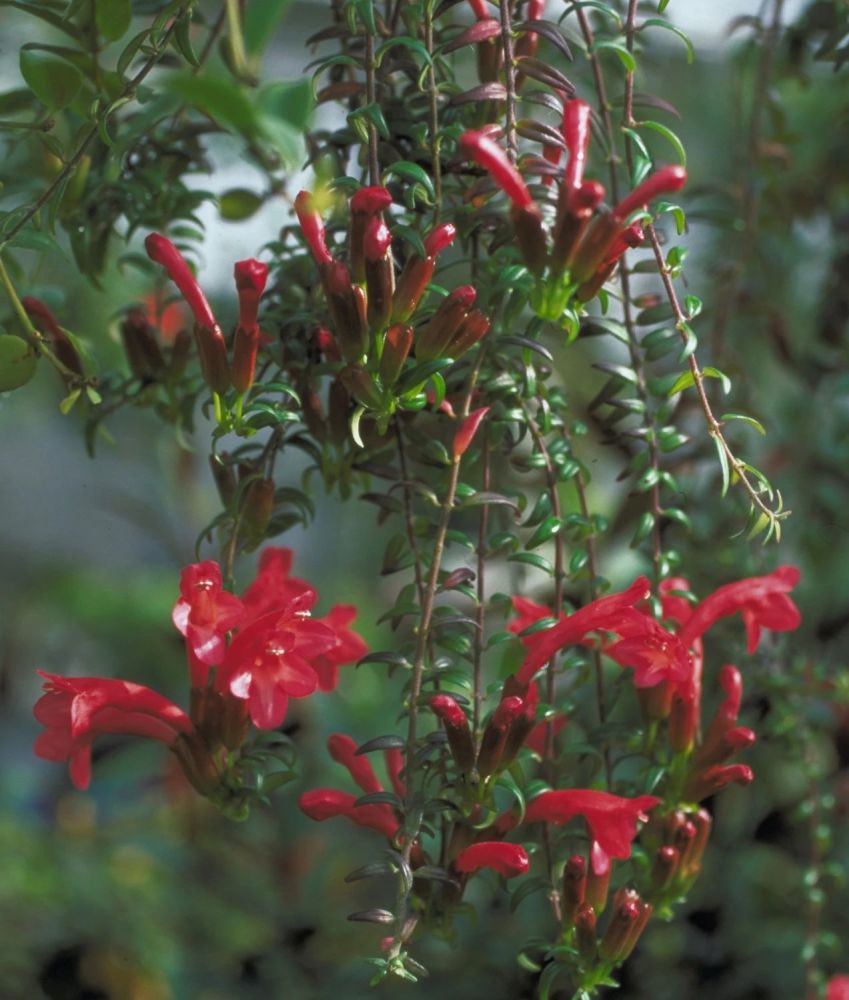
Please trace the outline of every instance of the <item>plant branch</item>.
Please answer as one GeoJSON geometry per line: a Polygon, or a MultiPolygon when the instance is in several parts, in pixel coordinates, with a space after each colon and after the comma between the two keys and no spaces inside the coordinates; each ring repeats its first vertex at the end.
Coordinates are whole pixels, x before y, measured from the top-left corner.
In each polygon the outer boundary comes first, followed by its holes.
{"type": "Polygon", "coordinates": [[[506,123],[506,137],[509,155],[515,160],[517,153],[515,101],[516,101],[516,72],[512,31],[512,19],[510,5],[510,0],[499,0],[499,5],[501,28],[501,36],[504,59],[506,95],[505,107],[506,123]]]}

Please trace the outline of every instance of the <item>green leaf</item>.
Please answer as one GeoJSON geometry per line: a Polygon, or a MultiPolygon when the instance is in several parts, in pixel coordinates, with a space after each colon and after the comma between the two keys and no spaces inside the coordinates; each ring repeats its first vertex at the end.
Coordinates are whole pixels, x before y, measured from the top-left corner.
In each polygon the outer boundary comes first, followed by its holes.
{"type": "MultiPolygon", "coordinates": [[[[684,31],[669,21],[659,18],[649,18],[641,24],[639,31],[651,26],[663,28],[676,34],[685,44],[687,51],[687,60],[688,64],[692,64],[695,58],[695,53],[693,45],[690,39],[684,31]]],[[[664,2],[659,8],[661,12],[666,5],[664,2]]]]}
{"type": "Polygon", "coordinates": [[[529,552],[521,552],[508,556],[507,562],[517,562],[533,566],[548,574],[553,576],[554,572],[554,568],[550,561],[537,553],[529,552]]]}
{"type": "Polygon", "coordinates": [[[31,380],[36,371],[37,359],[33,350],[21,337],[5,334],[0,334],[0,392],[12,391],[24,385],[31,380]]]}
{"type": "Polygon", "coordinates": [[[251,137],[256,134],[258,127],[257,111],[243,91],[234,85],[231,79],[210,73],[196,74],[185,72],[167,77],[161,84],[163,89],[239,134],[251,137]]]}
{"type": "Polygon", "coordinates": [[[56,111],[66,107],[74,101],[82,86],[83,76],[79,69],[64,60],[45,53],[33,51],[25,45],[20,51],[20,69],[25,82],[49,110],[56,111]]]}
{"type": "Polygon", "coordinates": [[[636,62],[633,55],[623,42],[611,40],[596,40],[592,47],[592,51],[607,50],[615,52],[625,69],[629,72],[634,72],[636,69],[636,62]]]}
{"type": "Polygon", "coordinates": [[[561,530],[563,523],[561,519],[553,515],[549,515],[541,522],[528,542],[526,546],[529,550],[535,548],[551,539],[556,534],[561,530]]]}
{"type": "MultiPolygon", "coordinates": [[[[672,396],[694,385],[695,379],[692,371],[688,370],[679,376],[667,392],[667,396],[672,396]]],[[[702,369],[701,374],[703,378],[709,377],[720,379],[725,395],[731,390],[731,382],[728,376],[718,369],[709,366],[702,369]]]]}
{"type": "Polygon", "coordinates": [[[742,421],[750,425],[762,435],[766,435],[766,429],[759,421],[752,417],[744,414],[736,413],[727,413],[722,415],[720,419],[723,421],[737,420],[742,421]]]}
{"type": "Polygon", "coordinates": [[[686,152],[682,142],[674,132],[666,126],[658,122],[651,120],[645,120],[637,124],[637,128],[649,128],[666,138],[675,149],[682,166],[686,166],[686,152]]]}
{"type": "Polygon", "coordinates": [[[314,108],[314,102],[312,88],[308,78],[295,81],[280,81],[263,87],[256,99],[259,110],[277,120],[282,121],[301,131],[307,129],[311,122],[314,108]]]}
{"type": "Polygon", "coordinates": [[[219,213],[222,219],[229,222],[240,222],[254,215],[263,203],[263,199],[255,193],[247,189],[241,188],[237,188],[224,192],[219,198],[219,213]]]}
{"type": "Polygon", "coordinates": [[[101,34],[109,41],[116,41],[123,37],[131,24],[132,12],[130,0],[100,0],[95,6],[95,18],[97,27],[101,34]]]}
{"type": "Polygon", "coordinates": [[[381,179],[381,184],[386,185],[389,178],[393,175],[399,176],[410,181],[415,185],[422,187],[430,200],[428,204],[433,204],[435,200],[435,190],[429,174],[418,164],[402,160],[392,164],[384,170],[381,179]]]}
{"type": "Polygon", "coordinates": [[[259,3],[255,1],[246,5],[243,16],[243,31],[245,44],[247,52],[252,55],[259,55],[264,52],[291,0],[263,0],[259,3]]]}
{"type": "Polygon", "coordinates": [[[728,459],[723,442],[714,434],[713,439],[717,451],[722,473],[722,488],[721,495],[724,497],[727,493],[730,483],[730,472],[728,459]]]}

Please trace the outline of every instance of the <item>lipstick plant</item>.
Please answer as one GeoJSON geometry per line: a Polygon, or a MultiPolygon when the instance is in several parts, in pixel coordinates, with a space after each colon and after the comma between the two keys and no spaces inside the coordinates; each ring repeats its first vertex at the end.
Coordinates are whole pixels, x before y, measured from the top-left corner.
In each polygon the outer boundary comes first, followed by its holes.
{"type": "Polygon", "coordinates": [[[260,55],[283,3],[64,4],[17,5],[21,18],[65,32],[65,48],[27,43],[20,52],[26,99],[11,105],[16,164],[42,162],[39,172],[16,168],[0,230],[0,265],[9,333],[0,337],[0,384],[18,390],[38,368],[52,367],[63,414],[78,415],[92,456],[119,408],[149,408],[210,464],[220,506],[174,575],[173,626],[184,641],[188,683],[181,707],[135,679],[65,676],[51,663],[36,708],[38,757],[67,763],[76,789],[89,787],[95,741],[113,733],[164,743],[192,788],[230,817],[246,818],[276,792],[341,839],[347,822],[367,829],[362,866],[349,875],[351,920],[377,925],[371,938],[373,981],[424,977],[423,940],[462,941],[464,916],[490,894],[509,895],[511,908],[537,906],[534,936],[517,913],[499,949],[518,958],[533,992],[586,999],[610,988],[654,921],[675,921],[715,845],[717,797],[749,794],[760,692],[750,658],[799,626],[794,566],[749,572],[752,539],[779,541],[786,514],[779,489],[737,450],[730,429],[759,422],[719,404],[735,387],[721,370],[701,362],[695,277],[684,280],[690,171],[668,99],[638,92],[639,74],[668,15],[630,0],[612,3],[365,1],[326,4],[303,80],[263,82],[260,55]],[[316,586],[291,576],[292,551],[278,542],[291,528],[315,524],[306,544],[323,543],[317,493],[334,493],[348,531],[373,531],[374,557],[351,599],[318,613],[316,586]],[[121,265],[135,281],[114,315],[123,361],[98,365],[107,330],[86,327],[70,302],[43,301],[25,255],[34,249],[70,252],[80,272],[102,289],[121,265]],[[398,701],[391,716],[358,716],[326,742],[336,777],[327,788],[303,783],[297,760],[316,750],[286,728],[291,718],[319,718],[340,681],[354,697],[364,672],[374,673],[398,701]],[[262,189],[208,193],[189,180],[211,169],[209,138],[223,132],[262,177],[262,189]],[[253,257],[233,262],[226,246],[204,240],[197,209],[213,205],[234,224],[266,209],[253,257]],[[745,538],[688,540],[692,514],[729,494],[745,538]],[[722,584],[714,591],[690,568],[693,551],[723,545],[722,584]],[[202,261],[234,267],[235,294],[214,288],[202,261]],[[358,882],[380,878],[381,906],[358,904],[358,882]],[[366,592],[380,604],[381,633],[357,610],[366,592]],[[723,662],[721,637],[731,638],[735,664],[723,662]]]}

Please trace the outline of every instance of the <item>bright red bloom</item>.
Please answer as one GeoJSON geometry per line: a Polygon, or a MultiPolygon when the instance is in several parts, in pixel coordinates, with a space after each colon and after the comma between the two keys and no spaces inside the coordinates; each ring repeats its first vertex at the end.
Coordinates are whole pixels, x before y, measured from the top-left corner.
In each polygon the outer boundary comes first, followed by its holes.
{"type": "Polygon", "coordinates": [[[210,306],[194,275],[182,255],[172,242],[158,233],[151,233],[145,240],[145,249],[151,260],[163,266],[171,279],[177,286],[199,325],[213,330],[218,326],[210,306]]]}
{"type": "Polygon", "coordinates": [[[375,804],[355,805],[357,796],[334,789],[321,788],[303,792],[298,801],[299,807],[311,820],[322,821],[342,815],[357,824],[380,832],[390,840],[394,839],[400,825],[389,807],[375,804]]]}
{"type": "Polygon", "coordinates": [[[326,692],[335,690],[338,684],[338,667],[358,662],[368,651],[368,646],[360,635],[347,627],[357,617],[357,608],[352,605],[335,605],[329,613],[318,621],[332,630],[338,639],[337,644],[325,652],[309,660],[317,675],[320,690],[326,692]]]}
{"type": "Polygon", "coordinates": [[[242,596],[248,619],[252,620],[274,610],[282,610],[293,600],[297,598],[303,601],[299,606],[304,610],[310,610],[317,599],[317,594],[314,588],[305,580],[289,576],[293,559],[293,552],[290,548],[269,546],[264,549],[260,557],[258,571],[255,579],[242,596]]]}
{"type": "Polygon", "coordinates": [[[849,976],[838,975],[831,978],[827,985],[826,1000],[849,1000],[849,976]]]}
{"type": "Polygon", "coordinates": [[[618,203],[613,210],[613,216],[618,220],[623,221],[637,209],[644,207],[652,200],[661,194],[678,192],[687,181],[687,173],[685,168],[678,165],[662,167],[650,175],[629,194],[618,203]]]}
{"type": "Polygon", "coordinates": [[[186,566],[181,573],[180,596],[172,611],[172,620],[179,632],[186,637],[194,688],[204,687],[209,666],[217,666],[222,662],[226,648],[226,634],[243,623],[245,612],[242,602],[235,595],[223,590],[220,567],[216,561],[206,561],[186,566]]]}
{"type": "Polygon", "coordinates": [[[304,697],[314,692],[318,686],[318,677],[309,660],[326,652],[339,642],[334,631],[318,621],[311,619],[304,605],[309,603],[309,595],[292,601],[283,611],[273,611],[253,621],[238,634],[228,649],[223,665],[217,673],[215,685],[218,690],[228,690],[236,697],[248,701],[252,721],[259,729],[273,729],[281,724],[285,716],[289,697],[304,697]]]}
{"type": "Polygon", "coordinates": [[[425,239],[424,244],[428,258],[435,257],[444,251],[448,246],[452,244],[456,236],[456,227],[450,223],[442,223],[434,228],[425,239]]]}
{"type": "Polygon", "coordinates": [[[525,739],[524,745],[541,757],[544,757],[549,728],[552,728],[555,737],[565,726],[568,720],[567,716],[562,713],[551,719],[540,721],[533,728],[525,739]]]}
{"type": "Polygon", "coordinates": [[[504,151],[490,138],[480,131],[469,130],[465,132],[459,141],[463,153],[488,172],[496,184],[508,197],[516,209],[529,209],[535,204],[521,176],[504,151]]]}
{"type": "Polygon", "coordinates": [[[392,201],[392,197],[387,188],[380,186],[366,186],[355,192],[350,201],[350,208],[352,212],[363,213],[367,215],[376,215],[388,208],[392,201]]]}
{"type": "MultiPolygon", "coordinates": [[[[519,617],[507,624],[507,630],[517,635],[540,620],[553,617],[552,609],[519,595],[511,597],[512,607],[519,617]]],[[[532,636],[524,637],[521,641],[527,645],[531,641],[532,636]]],[[[566,618],[561,613],[561,619],[566,618]]]]}
{"type": "Polygon", "coordinates": [[[619,641],[605,649],[605,653],[622,666],[634,668],[634,683],[639,688],[650,688],[664,681],[672,681],[680,691],[687,690],[691,687],[694,675],[692,658],[684,645],[677,636],[669,632],[648,614],[630,616],[619,625],[611,627],[620,637],[619,641]]]}
{"type": "Polygon", "coordinates": [[[585,819],[592,839],[591,863],[594,874],[601,875],[609,871],[610,857],[622,859],[630,857],[632,841],[636,838],[638,821],[645,820],[647,811],[659,804],[662,800],[654,796],[641,796],[631,799],[596,790],[570,789],[543,792],[529,803],[523,822],[544,822],[563,824],[580,815],[585,819]]]}
{"type": "Polygon", "coordinates": [[[623,592],[596,599],[551,627],[528,638],[528,653],[516,676],[519,682],[527,683],[538,669],[550,660],[552,656],[565,646],[582,642],[589,633],[599,631],[619,632],[626,623],[633,623],[635,627],[640,627],[646,615],[634,609],[634,605],[649,596],[650,586],[646,577],[640,577],[623,592]]]}
{"type": "Polygon", "coordinates": [[[47,729],[37,737],[34,749],[38,756],[51,761],[68,761],[71,779],[77,788],[83,790],[89,786],[91,773],[91,746],[97,735],[114,734],[145,736],[171,745],[182,734],[192,732],[193,726],[187,715],[174,703],[149,688],[123,680],[86,677],[68,678],[39,671],[45,679],[45,693],[34,706],[34,715],[47,729]]]}
{"type": "Polygon", "coordinates": [[[746,628],[749,654],[754,653],[759,643],[762,628],[774,631],[787,631],[796,629],[801,621],[799,610],[788,594],[799,581],[800,573],[796,567],[784,565],[767,575],[749,578],[722,586],[696,606],[681,632],[681,641],[689,646],[702,636],[717,620],[740,611],[746,628]]]}
{"type": "Polygon", "coordinates": [[[505,878],[510,878],[527,873],[529,866],[528,854],[521,845],[504,842],[482,841],[471,845],[459,853],[453,864],[456,869],[463,873],[472,873],[482,868],[493,869],[505,878]]]}
{"type": "Polygon", "coordinates": [[[571,203],[583,182],[590,136],[591,106],[580,99],[568,100],[564,105],[562,132],[569,154],[563,183],[569,189],[570,211],[575,209],[571,203]]]}
{"type": "Polygon", "coordinates": [[[383,788],[378,779],[367,756],[356,754],[357,744],[351,737],[345,734],[335,733],[328,738],[328,749],[332,759],[347,769],[358,786],[366,793],[381,792],[383,788]]]}

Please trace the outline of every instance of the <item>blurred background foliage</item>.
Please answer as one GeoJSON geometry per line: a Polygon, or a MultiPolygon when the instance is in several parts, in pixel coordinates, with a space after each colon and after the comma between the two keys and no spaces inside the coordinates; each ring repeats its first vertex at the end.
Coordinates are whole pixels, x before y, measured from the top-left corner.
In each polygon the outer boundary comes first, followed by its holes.
{"type": "MultiPolygon", "coordinates": [[[[184,689],[182,644],[169,622],[180,567],[194,558],[194,539],[218,508],[204,456],[207,427],[198,424],[199,450],[142,410],[116,413],[95,462],[87,458],[77,416],[58,413],[56,375],[44,365],[27,391],[0,397],[4,473],[0,479],[0,737],[5,765],[0,776],[0,993],[11,1000],[232,1000],[276,996],[371,996],[361,956],[377,952],[376,929],[345,921],[352,910],[382,904],[380,881],[345,885],[344,875],[376,854],[372,834],[309,824],[294,807],[299,790],[339,781],[322,745],[329,732],[346,731],[359,741],[393,729],[399,684],[372,665],[344,671],[339,692],[293,704],[285,726],[300,748],[300,778],[243,825],[226,820],[187,789],[162,749],[117,740],[98,743],[93,790],[72,792],[66,773],[31,756],[38,667],[61,673],[126,676],[178,698],[184,689]]],[[[640,89],[674,97],[689,161],[687,276],[705,305],[698,323],[701,359],[733,377],[728,409],[754,414],[769,430],[764,439],[740,423],[746,453],[778,485],[794,515],[786,522],[779,558],[802,567],[802,630],[767,643],[747,671],[746,718],[760,734],[752,760],[757,782],[723,796],[706,867],[681,920],[652,926],[627,969],[619,997],[748,999],[804,997],[806,964],[849,973],[849,709],[847,703],[849,612],[849,170],[846,8],[842,2],[688,4],[673,1],[698,47],[693,66],[675,39],[655,38],[641,65],[640,89]]],[[[255,252],[291,220],[273,185],[297,186],[284,156],[298,156],[297,121],[265,129],[265,145],[216,134],[203,149],[184,149],[173,197],[191,202],[206,230],[202,276],[210,297],[224,296],[231,261],[255,252]],[[192,190],[255,192],[251,219],[237,226],[192,190]]],[[[545,917],[538,896],[524,902],[514,916],[494,877],[487,893],[478,887],[479,920],[462,918],[456,940],[424,944],[419,955],[432,976],[417,987],[384,982],[378,989],[468,998],[532,996],[534,977],[514,963],[514,948],[545,917]]],[[[340,600],[359,605],[358,628],[375,647],[387,641],[374,624],[394,596],[392,580],[371,586],[382,537],[369,505],[319,498],[314,526],[292,529],[282,541],[296,550],[295,572],[318,584],[321,612],[340,600]]],[[[727,581],[769,569],[772,552],[730,537],[740,527],[739,509],[719,498],[717,467],[705,458],[701,415],[686,394],[677,422],[694,437],[682,477],[694,530],[677,541],[684,569],[699,596],[727,581]]],[[[96,285],[81,278],[64,237],[44,254],[17,256],[29,290],[61,309],[64,325],[93,343],[104,365],[123,365],[113,320],[115,310],[149,291],[137,273],[105,260],[96,285]]],[[[597,442],[588,465],[594,472],[593,503],[613,524],[601,556],[610,579],[627,582],[642,565],[627,547],[628,499],[606,449],[597,442]]],[[[263,61],[263,83],[301,78],[307,37],[324,24],[321,4],[291,3],[263,61]]],[[[22,87],[17,52],[33,22],[16,4],[3,3],[0,84],[6,94],[22,87]]],[[[43,146],[12,142],[0,172],[7,192],[49,171],[43,146]]],[[[741,648],[739,622],[711,646],[715,663],[730,661],[741,648]]],[[[570,361],[563,351],[557,372],[576,399],[590,400],[591,390],[570,382],[570,361]]],[[[237,567],[240,584],[252,578],[254,556],[237,567]]],[[[201,15],[214,20],[219,5],[200,3],[201,15]]],[[[137,17],[163,5],[133,3],[137,17]]]]}

